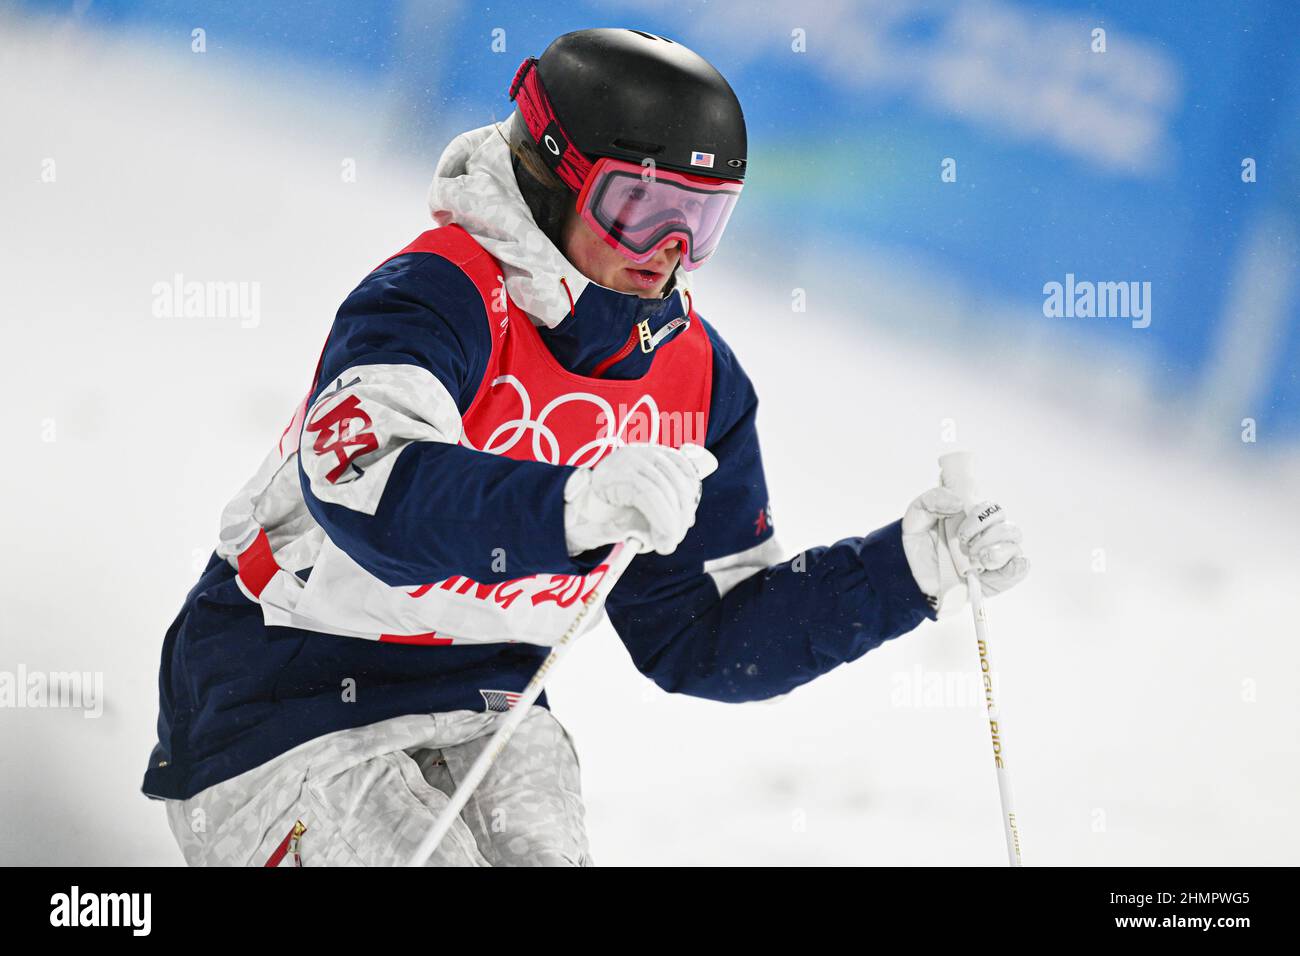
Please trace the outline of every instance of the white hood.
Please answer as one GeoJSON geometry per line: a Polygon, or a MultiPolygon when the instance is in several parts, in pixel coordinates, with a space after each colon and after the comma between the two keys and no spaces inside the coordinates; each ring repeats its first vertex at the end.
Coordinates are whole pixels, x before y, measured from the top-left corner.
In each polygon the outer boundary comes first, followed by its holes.
{"type": "Polygon", "coordinates": [[[538,228],[516,182],[507,137],[516,113],[499,126],[494,124],[460,134],[449,144],[439,160],[428,198],[433,219],[441,226],[454,223],[462,227],[502,265],[508,296],[538,324],[554,328],[569,314],[572,305],[560,279],[564,279],[575,302],[590,282],[538,228]]]}

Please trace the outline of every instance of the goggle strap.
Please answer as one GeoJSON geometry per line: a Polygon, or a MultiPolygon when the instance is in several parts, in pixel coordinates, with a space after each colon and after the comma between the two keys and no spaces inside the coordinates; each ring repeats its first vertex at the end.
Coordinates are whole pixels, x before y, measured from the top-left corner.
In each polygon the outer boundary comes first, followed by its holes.
{"type": "Polygon", "coordinates": [[[536,58],[528,57],[520,66],[510,87],[510,100],[516,101],[531,137],[549,168],[575,193],[580,192],[593,164],[574,144],[560,122],[540,80],[536,58]]]}
{"type": "Polygon", "coordinates": [[[537,63],[536,58],[532,57],[528,57],[523,61],[518,69],[509,89],[509,98],[511,102],[515,101],[519,88],[523,81],[525,74],[537,63]]]}

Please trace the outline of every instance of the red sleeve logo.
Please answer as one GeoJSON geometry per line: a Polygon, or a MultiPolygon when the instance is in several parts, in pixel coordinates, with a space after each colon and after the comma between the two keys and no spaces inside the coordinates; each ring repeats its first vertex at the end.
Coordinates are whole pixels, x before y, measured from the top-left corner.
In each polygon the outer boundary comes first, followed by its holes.
{"type": "Polygon", "coordinates": [[[305,425],[305,431],[316,433],[313,449],[317,456],[333,453],[338,462],[326,475],[328,482],[337,484],[342,476],[349,471],[355,472],[348,482],[360,477],[365,473],[353,462],[356,458],[378,449],[378,439],[370,429],[373,421],[360,406],[360,400],[354,395],[350,395],[305,425]]]}

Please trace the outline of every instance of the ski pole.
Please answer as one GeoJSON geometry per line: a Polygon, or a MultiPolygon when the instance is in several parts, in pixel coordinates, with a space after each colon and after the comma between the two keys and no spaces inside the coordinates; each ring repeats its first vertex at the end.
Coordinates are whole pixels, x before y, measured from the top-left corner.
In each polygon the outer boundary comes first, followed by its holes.
{"type": "Polygon", "coordinates": [[[574,643],[587,617],[601,605],[638,552],[639,546],[635,539],[629,538],[613,547],[607,559],[607,571],[584,598],[568,628],[556,642],[485,749],[478,756],[428,833],[414,852],[408,866],[425,866],[496,759],[503,751],[541,693],[549,674],[574,643]]]}
{"type": "MultiPolygon", "coordinates": [[[[993,751],[1009,865],[1014,867],[1023,866],[1020,834],[1018,829],[1011,778],[1007,766],[1001,717],[994,698],[987,621],[982,591],[976,571],[970,565],[969,559],[962,552],[955,536],[962,517],[954,517],[943,522],[943,536],[959,575],[964,576],[974,619],[983,687],[993,751]]],[[[940,456],[941,484],[960,496],[968,508],[975,503],[973,456],[970,452],[955,452],[940,456]]]]}

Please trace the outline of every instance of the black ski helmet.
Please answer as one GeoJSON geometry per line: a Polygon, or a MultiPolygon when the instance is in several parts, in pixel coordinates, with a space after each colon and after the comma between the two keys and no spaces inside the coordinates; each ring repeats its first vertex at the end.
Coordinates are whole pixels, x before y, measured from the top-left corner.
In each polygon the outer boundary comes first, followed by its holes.
{"type": "Polygon", "coordinates": [[[675,41],[639,30],[602,28],[571,32],[554,40],[539,57],[523,61],[508,92],[517,105],[513,146],[526,148],[544,162],[553,177],[540,176],[515,160],[516,179],[540,226],[550,234],[558,227],[555,218],[582,188],[582,177],[597,158],[606,156],[641,163],[647,159],[666,169],[725,180],[743,181],[746,169],[746,129],[740,102],[724,77],[702,57],[675,41]],[[557,195],[559,183],[571,196],[557,195]],[[702,165],[701,156],[711,158],[711,165],[702,165]]]}

